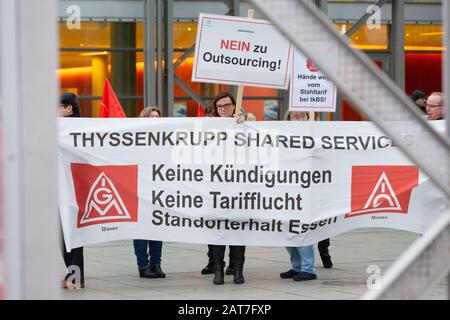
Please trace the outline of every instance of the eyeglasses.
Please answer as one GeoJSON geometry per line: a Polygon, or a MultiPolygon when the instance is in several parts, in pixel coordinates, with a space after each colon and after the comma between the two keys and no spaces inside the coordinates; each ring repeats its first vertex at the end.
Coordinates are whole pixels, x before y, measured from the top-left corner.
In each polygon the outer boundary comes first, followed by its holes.
{"type": "Polygon", "coordinates": [[[437,105],[427,104],[427,107],[433,108],[442,107],[442,105],[437,105]]]}
{"type": "Polygon", "coordinates": [[[216,108],[219,109],[228,109],[235,104],[231,103],[226,103],[228,104],[220,105],[216,105],[216,108]]]}

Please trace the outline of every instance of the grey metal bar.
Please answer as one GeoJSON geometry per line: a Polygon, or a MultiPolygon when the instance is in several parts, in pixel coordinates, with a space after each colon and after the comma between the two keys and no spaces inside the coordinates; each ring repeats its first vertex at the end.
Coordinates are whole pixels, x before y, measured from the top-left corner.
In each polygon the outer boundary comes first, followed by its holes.
{"type": "Polygon", "coordinates": [[[446,124],[446,131],[448,139],[450,139],[450,117],[449,113],[450,107],[449,100],[450,102],[450,50],[447,49],[450,48],[450,5],[448,1],[444,1],[443,4],[444,41],[444,45],[447,50],[444,50],[443,54],[444,56],[443,72],[444,88],[444,105],[446,124]]]}
{"type": "Polygon", "coordinates": [[[226,14],[226,15],[230,15],[239,16],[240,14],[240,0],[222,0],[222,1],[229,9],[229,10],[226,14]]]}
{"type": "MultiPolygon", "coordinates": [[[[448,138],[450,138],[450,118],[449,114],[450,106],[448,102],[450,99],[450,50],[448,50],[450,43],[450,5],[448,1],[444,1],[443,4],[444,43],[444,47],[448,49],[443,52],[444,58],[443,70],[444,88],[444,105],[446,117],[446,133],[448,138]]],[[[447,299],[450,300],[450,271],[447,277],[447,299]]]]}
{"type": "Polygon", "coordinates": [[[3,177],[1,181],[2,187],[3,209],[2,213],[4,238],[3,246],[4,262],[4,277],[9,280],[4,282],[5,299],[19,299],[24,297],[24,279],[22,275],[25,271],[25,267],[21,251],[24,245],[24,240],[22,236],[22,228],[24,217],[23,206],[20,200],[23,193],[23,186],[21,170],[21,161],[24,157],[24,153],[20,144],[20,120],[22,116],[19,106],[20,102],[20,81],[19,67],[21,55],[19,49],[19,35],[16,4],[14,0],[0,1],[0,68],[2,72],[0,72],[2,91],[1,119],[2,125],[2,165],[3,177]],[[6,106],[15,106],[9,108],[6,106]]]}
{"type": "Polygon", "coordinates": [[[144,22],[145,20],[144,31],[144,48],[145,46],[144,55],[144,106],[156,105],[156,94],[155,85],[156,81],[154,64],[155,58],[155,37],[156,29],[155,31],[156,19],[156,5],[155,0],[145,0],[144,7],[145,13],[144,22]]]}
{"type": "Polygon", "coordinates": [[[58,84],[55,75],[57,68],[57,27],[54,21],[57,13],[57,0],[38,1],[28,0],[0,0],[0,55],[3,101],[1,112],[2,122],[2,192],[3,210],[5,214],[4,225],[5,238],[2,244],[5,250],[5,293],[7,299],[59,299],[59,257],[58,253],[59,233],[57,203],[57,184],[56,109],[58,105],[58,84]],[[36,24],[36,15],[43,19],[36,24]]]}
{"type": "Polygon", "coordinates": [[[189,97],[196,101],[197,103],[203,105],[201,106],[205,107],[205,104],[201,97],[197,96],[194,91],[191,90],[178,76],[174,75],[174,79],[177,84],[189,95],[189,97]]]}
{"type": "Polygon", "coordinates": [[[233,9],[232,7],[233,12],[231,13],[230,14],[230,15],[239,16],[240,16],[240,0],[233,0],[233,9]]]}
{"type": "Polygon", "coordinates": [[[392,22],[390,31],[391,47],[391,64],[393,68],[393,78],[397,85],[403,90],[405,86],[405,65],[404,61],[405,57],[404,48],[404,0],[397,0],[395,1],[391,1],[392,11],[392,22]]]}
{"type": "Polygon", "coordinates": [[[175,63],[173,64],[173,68],[175,69],[180,65],[190,56],[194,53],[195,48],[195,44],[192,46],[183,53],[183,55],[179,57],[175,63]]]}
{"type": "MultiPolygon", "coordinates": [[[[364,15],[353,24],[352,25],[345,34],[346,36],[350,38],[360,27],[366,23],[371,14],[366,12],[364,15]]],[[[386,4],[388,0],[378,0],[374,5],[379,7],[380,8],[386,4]]]]}
{"type": "MultiPolygon", "coordinates": [[[[318,8],[326,15],[327,15],[328,11],[328,0],[315,0],[315,3],[318,8]]],[[[327,120],[328,116],[328,113],[326,112],[319,112],[319,116],[321,120],[327,120]]]]}
{"type": "Polygon", "coordinates": [[[328,12],[328,0],[315,0],[316,6],[323,12],[326,16],[328,12]]]}
{"type": "MultiPolygon", "coordinates": [[[[450,144],[428,124],[408,97],[384,74],[375,67],[368,57],[359,51],[352,49],[317,8],[306,1],[280,0],[275,3],[268,0],[251,0],[294,44],[308,56],[313,57],[314,61],[321,69],[342,91],[356,108],[380,127],[409,158],[418,165],[441,190],[445,195],[450,196],[450,188],[448,166],[450,159],[450,144]],[[331,54],[321,55],[320,49],[311,43],[332,44],[336,46],[337,54],[335,60],[331,54]],[[303,17],[300,24],[297,17],[303,17]]],[[[386,276],[388,284],[382,286],[384,295],[391,289],[397,299],[403,292],[408,297],[418,297],[427,289],[431,282],[437,281],[449,271],[450,239],[449,225],[450,215],[447,210],[441,217],[416,244],[392,267],[386,276]],[[415,272],[424,270],[428,274],[417,276],[419,281],[410,281],[415,272]],[[412,283],[407,293],[400,291],[412,283]],[[430,259],[433,266],[424,265],[420,263],[430,263],[430,259]],[[394,279],[401,277],[395,285],[394,279]]]]}
{"type": "Polygon", "coordinates": [[[162,0],[157,0],[156,7],[156,21],[157,29],[156,27],[157,41],[157,77],[156,75],[157,83],[157,106],[162,109],[163,105],[163,84],[162,63],[163,65],[162,58],[162,52],[163,48],[162,41],[162,31],[163,33],[162,24],[163,11],[162,8],[162,0]]]}
{"type": "Polygon", "coordinates": [[[165,86],[164,90],[165,94],[165,101],[163,105],[164,114],[169,117],[173,117],[174,109],[173,107],[174,103],[173,95],[174,97],[174,79],[173,56],[173,0],[166,0],[164,3],[164,15],[165,19],[164,28],[164,61],[165,59],[164,68],[164,78],[165,86]]]}
{"type": "Polygon", "coordinates": [[[312,57],[321,70],[332,80],[347,98],[350,103],[388,135],[399,148],[428,175],[433,182],[448,196],[450,196],[450,183],[448,165],[450,161],[450,144],[441,134],[436,132],[426,121],[403,91],[397,87],[389,77],[373,65],[372,61],[361,51],[351,48],[344,37],[337,32],[335,28],[317,7],[308,1],[284,0],[273,1],[267,0],[249,0],[267,17],[302,51],[308,56],[312,57]],[[318,43],[335,46],[336,54],[334,59],[329,55],[324,55],[319,47],[311,44],[318,43]]]}

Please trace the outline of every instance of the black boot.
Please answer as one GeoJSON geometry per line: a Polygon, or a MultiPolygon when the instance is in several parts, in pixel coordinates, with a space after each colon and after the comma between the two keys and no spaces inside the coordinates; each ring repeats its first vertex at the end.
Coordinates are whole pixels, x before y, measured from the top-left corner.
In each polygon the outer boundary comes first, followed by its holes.
{"type": "Polygon", "coordinates": [[[214,278],[213,283],[217,285],[225,284],[224,283],[224,263],[216,263],[214,266],[214,278]]]}
{"type": "Polygon", "coordinates": [[[156,277],[158,278],[166,278],[166,275],[162,270],[160,266],[161,265],[156,265],[151,267],[150,266],[150,271],[158,276],[156,277]]]}
{"type": "Polygon", "coordinates": [[[226,269],[225,274],[228,275],[233,275],[234,273],[234,268],[232,263],[229,263],[228,267],[226,269]]]}
{"type": "Polygon", "coordinates": [[[328,249],[330,245],[330,239],[324,239],[318,243],[318,248],[319,252],[324,268],[331,268],[333,267],[333,263],[332,263],[330,254],[328,249]]]}
{"type": "Polygon", "coordinates": [[[206,266],[201,270],[201,274],[210,274],[214,273],[214,262],[208,262],[207,266],[206,266]]]}
{"type": "Polygon", "coordinates": [[[320,255],[324,268],[332,268],[333,266],[332,259],[331,261],[331,257],[328,253],[328,255],[320,255]]]}
{"type": "Polygon", "coordinates": [[[243,268],[239,268],[235,267],[234,270],[234,277],[233,282],[236,284],[243,284],[245,280],[243,274],[243,268]]]}

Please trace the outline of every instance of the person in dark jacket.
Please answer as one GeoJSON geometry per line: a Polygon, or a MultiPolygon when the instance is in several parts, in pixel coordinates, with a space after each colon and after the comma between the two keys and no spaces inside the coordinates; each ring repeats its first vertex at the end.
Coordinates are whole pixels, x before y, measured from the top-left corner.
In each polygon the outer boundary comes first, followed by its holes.
{"type": "Polygon", "coordinates": [[[413,102],[417,105],[422,112],[426,114],[427,113],[426,109],[427,103],[426,104],[427,97],[423,91],[419,90],[414,90],[412,93],[411,98],[413,102]]]}
{"type": "MultiPolygon", "coordinates": [[[[235,111],[236,107],[236,102],[234,97],[228,92],[220,92],[215,98],[210,109],[209,107],[207,113],[209,116],[228,117],[234,117],[237,123],[243,122],[246,118],[246,113],[242,112],[237,115],[235,111]]],[[[234,274],[233,282],[236,284],[240,284],[244,283],[243,268],[245,257],[245,246],[235,246],[229,245],[229,256],[230,260],[229,267],[227,270],[227,274],[234,274]]],[[[213,284],[220,285],[224,283],[224,266],[225,268],[224,258],[226,246],[224,245],[208,245],[209,250],[208,255],[210,259],[210,262],[206,268],[208,272],[211,261],[214,261],[214,275],[213,284]]],[[[201,274],[205,274],[203,269],[201,274]]]]}
{"type": "MultiPolygon", "coordinates": [[[[70,251],[71,252],[66,252],[65,244],[63,238],[61,248],[62,253],[65,264],[68,270],[63,281],[62,288],[71,288],[76,287],[83,288],[85,287],[84,280],[84,270],[83,247],[75,248],[70,251]],[[75,270],[80,270],[79,284],[75,283],[76,277],[74,276],[75,270]],[[72,271],[73,267],[77,267],[72,271]]],[[[74,93],[62,93],[60,100],[60,104],[58,108],[58,117],[80,117],[80,109],[77,97],[74,93]]]]}

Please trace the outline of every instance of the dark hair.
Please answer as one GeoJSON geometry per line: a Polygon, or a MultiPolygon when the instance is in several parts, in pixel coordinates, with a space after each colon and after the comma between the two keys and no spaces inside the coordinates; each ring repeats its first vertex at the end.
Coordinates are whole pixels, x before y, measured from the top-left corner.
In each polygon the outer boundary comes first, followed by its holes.
{"type": "Polygon", "coordinates": [[[207,117],[219,117],[219,115],[214,105],[212,103],[208,106],[207,107],[205,111],[207,117]]]}
{"type": "Polygon", "coordinates": [[[420,90],[414,90],[412,93],[411,98],[414,102],[419,99],[422,98],[426,99],[426,96],[424,92],[420,90]]]}
{"type": "Polygon", "coordinates": [[[75,94],[71,93],[64,93],[61,95],[60,102],[64,107],[66,107],[70,105],[72,106],[72,115],[68,116],[71,117],[80,117],[80,109],[77,96],[75,94]]]}
{"type": "Polygon", "coordinates": [[[231,95],[232,94],[226,91],[224,91],[217,94],[217,95],[213,101],[212,105],[214,108],[216,113],[218,114],[217,111],[217,104],[216,106],[217,101],[218,101],[224,98],[229,97],[234,106],[236,103],[235,98],[231,95]]]}

